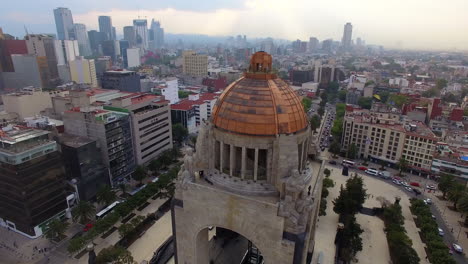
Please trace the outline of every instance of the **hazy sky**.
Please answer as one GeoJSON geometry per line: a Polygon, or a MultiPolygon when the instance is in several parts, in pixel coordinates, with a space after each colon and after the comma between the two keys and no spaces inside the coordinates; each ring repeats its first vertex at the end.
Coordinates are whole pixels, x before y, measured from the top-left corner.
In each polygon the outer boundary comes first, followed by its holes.
{"type": "Polygon", "coordinates": [[[56,33],[53,14],[53,9],[57,7],[67,7],[71,9],[75,23],[84,23],[89,30],[98,28],[98,15],[110,15],[118,33],[121,34],[123,26],[132,25],[132,19],[139,17],[154,18],[160,21],[166,32],[217,35],[231,35],[244,34],[250,37],[273,37],[293,40],[297,39],[308,40],[311,35],[323,40],[329,38],[341,40],[344,24],[350,21],[353,25],[353,39],[360,37],[370,44],[379,44],[387,47],[435,49],[449,49],[468,50],[468,0],[286,0],[114,0],[2,0],[0,12],[0,26],[6,32],[18,36],[24,36],[24,25],[33,33],[56,33]]]}

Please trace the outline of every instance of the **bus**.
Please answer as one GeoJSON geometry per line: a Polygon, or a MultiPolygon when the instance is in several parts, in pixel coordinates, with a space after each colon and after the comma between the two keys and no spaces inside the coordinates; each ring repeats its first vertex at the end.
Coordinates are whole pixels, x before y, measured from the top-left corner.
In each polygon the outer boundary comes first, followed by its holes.
{"type": "Polygon", "coordinates": [[[343,160],[342,163],[343,166],[352,167],[356,166],[355,165],[355,162],[347,160],[343,160]]]}
{"type": "Polygon", "coordinates": [[[108,214],[113,211],[113,210],[120,202],[121,201],[116,201],[114,202],[96,214],[96,220],[103,218],[108,214]]]}

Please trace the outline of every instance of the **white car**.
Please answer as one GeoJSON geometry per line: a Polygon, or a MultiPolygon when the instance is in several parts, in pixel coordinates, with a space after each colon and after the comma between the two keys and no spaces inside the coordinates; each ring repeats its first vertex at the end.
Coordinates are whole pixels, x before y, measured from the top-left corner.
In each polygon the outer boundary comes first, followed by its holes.
{"type": "Polygon", "coordinates": [[[453,243],[452,246],[453,250],[457,252],[458,253],[463,253],[463,250],[461,246],[457,244],[453,243]]]}
{"type": "Polygon", "coordinates": [[[405,188],[408,192],[412,192],[413,190],[413,189],[409,187],[405,187],[405,188]]]}
{"type": "Polygon", "coordinates": [[[444,236],[445,235],[444,231],[440,228],[438,228],[438,233],[440,236],[444,236]]]}
{"type": "Polygon", "coordinates": [[[370,175],[376,176],[378,175],[378,171],[374,169],[368,169],[364,171],[366,172],[365,173],[369,174],[370,175]]]}

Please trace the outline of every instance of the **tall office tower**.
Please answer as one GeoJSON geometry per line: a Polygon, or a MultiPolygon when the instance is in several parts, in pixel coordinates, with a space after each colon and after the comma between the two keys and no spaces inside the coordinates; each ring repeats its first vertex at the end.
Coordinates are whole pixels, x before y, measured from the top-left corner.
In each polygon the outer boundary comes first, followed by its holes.
{"type": "Polygon", "coordinates": [[[68,65],[70,61],[74,61],[77,56],[80,56],[78,41],[76,40],[55,40],[55,52],[57,60],[57,65],[68,65]]]}
{"type": "Polygon", "coordinates": [[[207,55],[200,55],[193,51],[184,51],[183,56],[183,72],[184,74],[197,77],[206,76],[208,72],[208,68],[207,55]]]}
{"type": "Polygon", "coordinates": [[[263,51],[253,54],[248,73],[226,88],[216,103],[210,119],[202,121],[198,135],[195,154],[188,150],[177,182],[171,210],[176,263],[243,263],[247,258],[249,263],[305,264],[316,258],[318,251],[314,252],[316,225],[318,219],[322,179],[321,172],[315,175],[308,159],[308,153],[311,137],[309,124],[300,99],[292,88],[272,72],[272,57],[263,51]],[[238,241],[228,250],[220,250],[219,241],[228,241],[234,238],[238,241]]]}
{"type": "Polygon", "coordinates": [[[0,225],[30,238],[37,238],[43,234],[45,223],[52,218],[62,216],[67,208],[67,204],[65,188],[65,173],[61,156],[57,149],[57,143],[49,138],[50,132],[46,131],[20,127],[9,126],[2,131],[5,135],[0,138],[0,197],[0,225]]]}
{"type": "Polygon", "coordinates": [[[133,26],[126,26],[123,28],[124,40],[128,41],[130,47],[134,47],[136,44],[136,34],[135,30],[133,26]]]}
{"type": "Polygon", "coordinates": [[[97,30],[90,30],[92,31],[88,31],[88,35],[90,44],[91,51],[93,55],[97,56],[102,54],[102,49],[100,46],[104,40],[104,33],[96,31],[97,30]]]}
{"type": "Polygon", "coordinates": [[[148,31],[147,20],[145,19],[136,19],[134,20],[133,21],[133,25],[136,35],[136,45],[143,50],[147,50],[148,48],[148,44],[149,40],[148,31]]]}
{"type": "Polygon", "coordinates": [[[318,39],[314,37],[310,37],[309,40],[308,51],[311,52],[316,51],[318,49],[319,41],[318,39]]]}
{"type": "Polygon", "coordinates": [[[74,24],[74,32],[75,38],[78,42],[79,50],[81,55],[84,56],[90,56],[91,54],[91,50],[87,32],[86,30],[86,26],[83,24],[74,24]]]}
{"type": "Polygon", "coordinates": [[[123,67],[126,68],[128,67],[127,60],[127,50],[129,47],[129,42],[126,40],[120,40],[119,43],[120,51],[120,55],[121,53],[123,63],[123,67]]]}
{"type": "Polygon", "coordinates": [[[114,38],[113,39],[112,21],[110,16],[100,16],[98,17],[99,27],[99,31],[103,33],[104,33],[104,40],[113,40],[114,38]]]}
{"type": "Polygon", "coordinates": [[[101,45],[102,49],[102,53],[104,56],[108,56],[111,57],[112,61],[115,62],[117,58],[116,54],[115,45],[114,41],[112,40],[104,40],[101,45]]]}
{"type": "Polygon", "coordinates": [[[96,193],[102,185],[109,185],[109,179],[108,170],[102,162],[102,158],[100,154],[100,150],[97,146],[97,141],[86,137],[83,137],[66,134],[62,134],[60,137],[61,151],[63,158],[67,179],[68,180],[76,179],[79,199],[88,201],[96,197],[96,193]]]}
{"type": "Polygon", "coordinates": [[[135,167],[134,146],[132,140],[132,130],[129,113],[117,111],[107,110],[97,107],[86,107],[84,108],[74,108],[70,111],[66,111],[63,117],[65,132],[69,134],[86,137],[97,140],[101,152],[101,156],[105,165],[109,169],[112,186],[116,186],[123,182],[133,172],[135,167]]]}
{"type": "Polygon", "coordinates": [[[72,32],[73,28],[73,19],[71,11],[67,8],[63,8],[59,7],[59,8],[54,9],[54,14],[57,32],[58,39],[63,40],[67,40],[71,39],[70,36],[70,32],[72,32]]]}
{"type": "Polygon", "coordinates": [[[34,55],[24,54],[11,54],[12,66],[15,72],[3,72],[2,76],[5,87],[10,88],[20,89],[28,86],[32,86],[42,88],[42,80],[39,67],[38,57],[34,55]]]}
{"type": "Polygon", "coordinates": [[[151,28],[153,36],[153,48],[158,49],[162,47],[164,43],[164,29],[160,27],[160,22],[153,19],[152,20],[151,25],[150,29],[151,28]]]}
{"type": "Polygon", "coordinates": [[[344,29],[342,41],[342,46],[345,51],[349,51],[351,49],[352,31],[352,26],[349,22],[345,24],[344,29]]]}
{"type": "Polygon", "coordinates": [[[112,27],[112,30],[113,40],[117,40],[116,29],[115,27],[112,27]]]}
{"type": "Polygon", "coordinates": [[[73,81],[80,84],[88,84],[92,87],[98,87],[95,65],[93,59],[88,60],[83,58],[84,57],[79,57],[69,63],[71,79],[73,81]]]}
{"type": "Polygon", "coordinates": [[[59,75],[58,77],[57,61],[54,44],[55,41],[53,36],[49,35],[42,34],[40,35],[30,34],[25,36],[26,46],[27,44],[28,54],[37,56],[37,61],[38,63],[43,87],[53,87],[59,84],[58,82],[59,75]]]}

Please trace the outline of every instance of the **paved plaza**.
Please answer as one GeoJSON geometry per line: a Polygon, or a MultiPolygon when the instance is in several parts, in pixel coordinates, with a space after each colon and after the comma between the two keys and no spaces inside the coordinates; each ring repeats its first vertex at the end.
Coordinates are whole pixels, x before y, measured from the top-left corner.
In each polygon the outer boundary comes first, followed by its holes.
{"type": "MultiPolygon", "coordinates": [[[[363,206],[369,208],[382,206],[376,197],[382,196],[390,202],[394,202],[396,196],[402,197],[400,202],[405,220],[405,227],[409,236],[413,242],[413,246],[421,260],[421,263],[427,263],[424,249],[424,245],[419,237],[418,230],[415,224],[409,208],[409,196],[404,192],[387,182],[362,174],[364,181],[365,187],[369,196],[363,206]]],[[[338,220],[338,215],[333,212],[333,205],[332,201],[339,195],[340,186],[345,184],[348,177],[341,175],[341,169],[334,167],[328,167],[332,172],[330,178],[335,181],[335,186],[329,189],[329,195],[327,198],[327,215],[319,218],[318,226],[316,235],[317,239],[315,251],[316,253],[315,260],[311,263],[316,263],[318,254],[323,251],[324,259],[324,263],[331,263],[335,255],[335,248],[334,241],[338,220]]],[[[380,263],[385,264],[390,263],[390,258],[387,241],[384,231],[384,223],[379,217],[358,214],[357,217],[358,222],[365,231],[362,235],[363,241],[363,250],[357,254],[358,263],[380,263]]]]}

